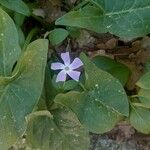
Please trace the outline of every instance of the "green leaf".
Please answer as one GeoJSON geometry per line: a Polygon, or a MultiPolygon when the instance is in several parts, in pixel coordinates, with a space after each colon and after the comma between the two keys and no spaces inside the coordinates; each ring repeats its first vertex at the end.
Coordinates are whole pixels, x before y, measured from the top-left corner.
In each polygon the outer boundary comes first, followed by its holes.
{"type": "Polygon", "coordinates": [[[57,109],[53,111],[52,110],[52,115],[47,111],[42,111],[36,112],[30,115],[27,132],[27,134],[26,138],[29,145],[30,146],[34,148],[39,148],[42,150],[88,150],[89,148],[89,140],[88,133],[81,125],[74,114],[70,111],[67,110],[63,108],[59,109],[57,109]]]}
{"type": "Polygon", "coordinates": [[[51,44],[53,45],[57,45],[64,41],[67,37],[69,33],[68,32],[67,30],[61,28],[57,28],[57,29],[52,30],[49,35],[49,39],[51,44]]]}
{"type": "Polygon", "coordinates": [[[97,56],[93,58],[92,59],[92,60],[95,64],[96,66],[105,71],[109,73],[115,77],[115,78],[119,79],[120,82],[124,85],[126,84],[129,78],[130,72],[129,68],[128,68],[124,65],[110,58],[103,56],[97,56]]]}
{"type": "Polygon", "coordinates": [[[0,4],[9,9],[17,12],[24,15],[29,16],[30,15],[30,11],[27,5],[21,0],[13,0],[13,3],[12,0],[0,0],[0,4]]]}
{"type": "Polygon", "coordinates": [[[146,134],[150,134],[150,116],[149,118],[150,114],[150,110],[145,108],[135,106],[131,105],[130,120],[131,125],[136,129],[141,132],[146,134]]]}
{"type": "Polygon", "coordinates": [[[85,55],[86,54],[81,54],[80,58],[84,64],[85,71],[87,79],[86,80],[85,85],[85,89],[82,93],[73,91],[65,94],[60,94],[55,97],[55,102],[65,106],[68,107],[75,112],[82,124],[86,126],[91,132],[102,133],[106,132],[112,129],[120,119],[120,114],[127,116],[128,116],[129,112],[129,108],[128,99],[126,94],[120,82],[108,73],[103,71],[95,66],[85,55]]]}
{"type": "Polygon", "coordinates": [[[69,35],[73,38],[79,38],[81,34],[81,32],[79,28],[71,27],[67,27],[67,29],[69,33],[69,35]]]}
{"type": "Polygon", "coordinates": [[[149,89],[150,91],[150,71],[148,72],[142,76],[138,82],[136,84],[141,88],[145,89],[149,89]]]}
{"type": "Polygon", "coordinates": [[[21,47],[22,48],[23,48],[25,41],[25,36],[21,28],[19,27],[17,27],[19,38],[19,43],[21,47]]]}
{"type": "Polygon", "coordinates": [[[56,95],[57,95],[57,91],[54,87],[52,83],[51,75],[49,67],[49,66],[47,63],[45,74],[44,90],[45,91],[44,96],[45,94],[45,99],[47,106],[47,108],[50,108],[53,103],[53,101],[56,95]]]}
{"type": "Polygon", "coordinates": [[[65,106],[73,110],[79,119],[82,125],[83,124],[90,132],[99,133],[104,133],[109,131],[117,124],[120,119],[120,116],[114,111],[113,111],[108,107],[107,107],[97,99],[93,99],[90,94],[92,93],[85,92],[83,93],[73,91],[65,94],[58,94],[55,98],[55,102],[65,106]]]}
{"type": "Polygon", "coordinates": [[[26,128],[26,124],[25,117],[30,113],[31,113],[38,102],[39,99],[42,91],[43,86],[45,69],[47,58],[48,45],[48,41],[40,39],[35,41],[30,44],[29,45],[27,49],[19,60],[15,69],[13,73],[13,76],[8,78],[0,77],[0,136],[0,147],[4,150],[8,149],[11,145],[15,143],[18,138],[24,134],[26,128]]]}
{"type": "Polygon", "coordinates": [[[83,53],[82,53],[80,57],[84,64],[84,68],[87,75],[87,79],[85,84],[85,88],[88,90],[89,89],[94,92],[93,95],[94,97],[94,94],[97,95],[95,98],[99,98],[101,101],[101,102],[105,104],[109,107],[114,109],[118,112],[126,116],[128,116],[129,112],[129,108],[128,99],[125,91],[119,80],[118,80],[108,73],[96,67],[96,65],[90,61],[88,57],[83,53]]]}
{"type": "Polygon", "coordinates": [[[150,108],[150,90],[140,89],[139,93],[138,94],[140,102],[145,106],[145,107],[150,108]]]}
{"type": "Polygon", "coordinates": [[[69,91],[74,89],[78,86],[78,82],[74,81],[75,80],[70,80],[63,82],[57,82],[56,84],[56,77],[58,76],[54,75],[53,80],[52,78],[53,86],[59,91],[69,91]]]}
{"type": "Polygon", "coordinates": [[[15,23],[18,27],[21,27],[23,25],[25,18],[25,16],[21,14],[16,12],[14,15],[14,19],[15,23]]]}
{"type": "Polygon", "coordinates": [[[9,14],[5,13],[0,7],[0,76],[10,76],[12,72],[13,67],[18,58],[19,58],[21,51],[19,44],[18,34],[17,30],[13,21],[8,15],[9,14]]]}
{"type": "Polygon", "coordinates": [[[150,1],[148,0],[138,0],[134,1],[128,0],[89,0],[90,1],[95,4],[97,5],[93,6],[85,6],[84,8],[77,11],[73,11],[68,13],[56,21],[56,25],[61,25],[77,27],[85,28],[99,33],[104,33],[109,32],[120,37],[125,38],[133,38],[142,36],[147,35],[150,31],[150,16],[149,18],[150,10],[150,1]]]}

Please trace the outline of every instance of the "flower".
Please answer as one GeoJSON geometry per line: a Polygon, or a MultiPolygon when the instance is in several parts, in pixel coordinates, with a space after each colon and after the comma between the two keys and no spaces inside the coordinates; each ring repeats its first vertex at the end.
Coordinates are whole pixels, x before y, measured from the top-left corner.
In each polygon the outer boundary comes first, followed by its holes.
{"type": "Polygon", "coordinates": [[[64,64],[59,62],[53,63],[51,65],[51,69],[54,70],[61,70],[58,74],[56,80],[56,82],[62,81],[66,81],[67,75],[69,75],[73,80],[78,81],[79,81],[79,79],[81,72],[74,70],[82,66],[83,64],[82,62],[79,58],[75,58],[71,64],[71,62],[69,52],[64,52],[66,53],[61,53],[61,57],[64,63],[64,64]]]}

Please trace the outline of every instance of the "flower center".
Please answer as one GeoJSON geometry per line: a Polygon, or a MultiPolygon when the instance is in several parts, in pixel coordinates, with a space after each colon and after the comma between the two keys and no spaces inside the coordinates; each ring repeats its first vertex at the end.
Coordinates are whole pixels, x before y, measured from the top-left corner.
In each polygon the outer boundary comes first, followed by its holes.
{"type": "Polygon", "coordinates": [[[65,71],[69,71],[71,69],[68,67],[69,66],[65,67],[65,71]]]}

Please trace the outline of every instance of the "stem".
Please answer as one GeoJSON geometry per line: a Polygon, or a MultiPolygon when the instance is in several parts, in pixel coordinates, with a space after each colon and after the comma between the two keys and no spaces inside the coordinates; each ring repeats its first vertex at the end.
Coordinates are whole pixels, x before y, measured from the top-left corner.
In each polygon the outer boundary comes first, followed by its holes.
{"type": "Polygon", "coordinates": [[[43,21],[40,17],[36,17],[38,16],[32,14],[31,16],[36,20],[42,24],[43,26],[43,21]]]}
{"type": "Polygon", "coordinates": [[[86,91],[86,89],[82,83],[80,81],[79,83],[80,87],[85,91],[86,91]]]}
{"type": "Polygon", "coordinates": [[[22,50],[25,51],[30,42],[35,34],[37,33],[39,29],[37,28],[35,28],[31,30],[28,35],[25,42],[23,47],[22,50]]]}
{"type": "Polygon", "coordinates": [[[96,5],[98,8],[99,6],[100,11],[101,9],[103,13],[104,11],[105,10],[101,7],[103,6],[101,6],[94,1],[93,0],[88,2],[91,2],[89,3],[96,5]]]}
{"type": "Polygon", "coordinates": [[[68,39],[68,43],[66,48],[66,52],[71,52],[70,43],[70,39],[68,39]]]}
{"type": "Polygon", "coordinates": [[[131,103],[135,106],[141,107],[149,109],[150,107],[148,106],[146,106],[140,103],[131,103]]]}
{"type": "Polygon", "coordinates": [[[85,0],[83,1],[73,8],[72,11],[78,10],[79,9],[89,3],[89,0],[85,0]]]}
{"type": "Polygon", "coordinates": [[[138,95],[134,95],[130,96],[130,98],[138,98],[140,96],[138,95]]]}

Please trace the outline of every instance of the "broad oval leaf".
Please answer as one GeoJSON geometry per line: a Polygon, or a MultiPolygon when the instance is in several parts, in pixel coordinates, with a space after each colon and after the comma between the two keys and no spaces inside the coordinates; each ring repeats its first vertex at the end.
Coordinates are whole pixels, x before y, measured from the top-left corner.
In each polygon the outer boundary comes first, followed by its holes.
{"type": "Polygon", "coordinates": [[[9,9],[15,11],[24,15],[29,16],[30,15],[30,11],[27,5],[21,0],[13,0],[13,3],[12,0],[0,0],[0,4],[9,9]]]}
{"type": "Polygon", "coordinates": [[[67,110],[63,108],[59,109],[57,109],[52,111],[52,115],[47,111],[42,111],[36,112],[30,115],[28,123],[27,134],[26,138],[27,140],[28,145],[33,148],[38,148],[41,150],[88,150],[89,148],[89,134],[81,125],[76,117],[72,112],[67,110]]]}
{"type": "Polygon", "coordinates": [[[69,34],[67,30],[61,28],[57,28],[57,29],[52,30],[49,35],[49,39],[51,44],[54,45],[58,45],[59,44],[66,39],[69,34]]]}
{"type": "Polygon", "coordinates": [[[120,119],[120,115],[123,115],[128,116],[129,112],[129,106],[127,96],[120,82],[108,73],[96,67],[85,55],[86,54],[81,54],[80,58],[84,64],[85,71],[87,79],[86,80],[85,85],[85,89],[82,93],[78,92],[71,92],[64,94],[60,94],[55,97],[55,102],[65,106],[68,107],[75,112],[82,124],[86,126],[91,132],[102,133],[106,132],[112,129],[120,119]]]}
{"type": "Polygon", "coordinates": [[[149,118],[150,114],[150,110],[148,109],[136,106],[134,106],[131,104],[130,120],[131,125],[136,129],[141,132],[146,134],[150,134],[150,116],[149,118]]]}
{"type": "Polygon", "coordinates": [[[96,64],[96,66],[105,71],[109,73],[119,80],[122,84],[123,85],[125,85],[127,82],[129,78],[130,73],[131,73],[129,69],[130,68],[128,68],[124,65],[110,58],[103,56],[97,56],[93,58],[92,57],[92,61],[96,64]]]}
{"type": "Polygon", "coordinates": [[[12,19],[10,18],[6,12],[4,12],[0,7],[0,76],[9,76],[11,75],[13,66],[19,57],[21,52],[19,45],[18,33],[14,23],[12,19]]]}
{"type": "Polygon", "coordinates": [[[27,115],[32,112],[38,101],[40,97],[42,90],[44,79],[45,68],[47,59],[48,43],[48,41],[46,40],[39,39],[30,44],[29,45],[27,49],[19,60],[15,69],[13,73],[13,77],[8,78],[6,79],[3,77],[0,78],[0,136],[0,146],[3,150],[7,150],[11,145],[15,143],[18,138],[23,134],[26,128],[26,123],[25,119],[26,115],[27,115]]]}
{"type": "Polygon", "coordinates": [[[102,103],[108,107],[112,108],[112,110],[117,110],[115,111],[123,115],[128,116],[129,114],[129,105],[127,96],[125,91],[119,80],[115,78],[110,74],[104,71],[99,68],[97,68],[95,64],[91,62],[89,58],[83,53],[82,52],[80,57],[84,64],[85,74],[86,72],[87,78],[85,84],[85,88],[92,93],[89,95],[93,96],[93,98],[99,99],[102,103]]]}
{"type": "Polygon", "coordinates": [[[104,33],[109,32],[120,37],[129,39],[146,35],[150,32],[150,15],[149,17],[150,11],[150,1],[148,0],[135,0],[137,1],[127,0],[88,0],[95,4],[97,5],[93,6],[86,6],[82,9],[75,11],[70,12],[57,20],[56,23],[58,25],[62,25],[78,27],[84,28],[100,33],[104,33]]]}
{"type": "Polygon", "coordinates": [[[59,94],[56,96],[54,101],[69,108],[75,112],[81,123],[82,124],[91,132],[96,133],[104,133],[109,131],[117,124],[120,119],[120,115],[115,112],[111,111],[111,109],[107,107],[103,104],[97,99],[93,99],[90,94],[86,93],[74,92],[73,91],[65,94],[59,94]]]}

